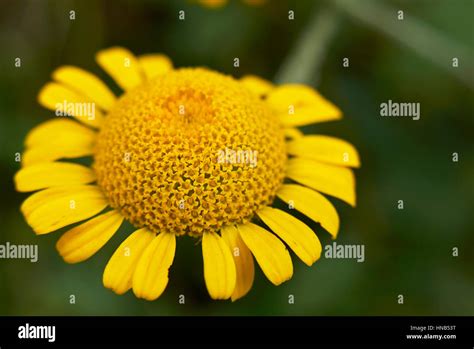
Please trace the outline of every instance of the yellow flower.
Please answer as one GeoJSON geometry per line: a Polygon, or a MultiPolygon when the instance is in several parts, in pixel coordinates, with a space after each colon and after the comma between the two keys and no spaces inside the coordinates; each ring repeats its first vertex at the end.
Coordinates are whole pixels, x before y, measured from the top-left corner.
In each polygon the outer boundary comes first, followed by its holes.
{"type": "Polygon", "coordinates": [[[114,47],[99,52],[95,59],[125,93],[118,99],[97,76],[76,67],[62,66],[52,73],[53,80],[42,88],[38,97],[40,104],[60,115],[68,113],[77,120],[59,116],[36,127],[26,137],[21,169],[15,175],[16,189],[22,192],[37,191],[24,201],[20,209],[37,235],[46,234],[70,225],[81,222],[62,235],[57,243],[57,249],[66,262],[75,263],[86,260],[104,246],[126,219],[138,228],[118,248],[106,266],[103,277],[104,286],[121,295],[131,289],[137,297],[153,300],[160,296],[168,284],[168,273],[174,258],[177,237],[188,235],[202,240],[205,284],[212,298],[237,300],[249,291],[254,279],[254,257],[268,279],[276,286],[292,277],[293,265],[285,243],[309,267],[321,256],[321,245],[317,236],[307,225],[283,210],[271,207],[276,197],[322,226],[335,239],[339,228],[339,217],[334,207],[320,192],[355,205],[355,180],[351,168],[360,166],[357,151],[347,142],[324,135],[304,135],[295,127],[342,118],[340,110],[308,86],[290,84],[278,86],[255,76],[247,76],[238,80],[204,68],[175,68],[165,55],[154,54],[137,57],[124,48],[114,47]],[[67,160],[92,156],[94,165],[89,167],[67,160]]]}

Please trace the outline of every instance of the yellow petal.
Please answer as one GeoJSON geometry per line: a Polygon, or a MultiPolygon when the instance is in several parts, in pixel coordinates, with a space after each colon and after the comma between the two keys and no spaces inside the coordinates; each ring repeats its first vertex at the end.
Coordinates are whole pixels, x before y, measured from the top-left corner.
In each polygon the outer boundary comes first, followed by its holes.
{"type": "Polygon", "coordinates": [[[265,275],[274,285],[279,285],[285,281],[289,280],[293,274],[293,265],[288,251],[283,243],[275,236],[263,228],[252,223],[249,223],[236,226],[244,242],[252,252],[265,275]]]}
{"type": "Polygon", "coordinates": [[[274,87],[274,86],[270,81],[266,80],[254,75],[246,75],[241,78],[240,81],[245,87],[255,94],[261,98],[267,95],[274,87]]]}
{"type": "Polygon", "coordinates": [[[204,264],[204,273],[206,285],[210,296],[214,299],[227,299],[231,297],[236,285],[236,269],[232,254],[229,248],[221,237],[215,233],[206,233],[203,234],[202,245],[202,249],[204,264]]]}
{"type": "Polygon", "coordinates": [[[103,194],[97,186],[85,185],[74,185],[70,186],[49,188],[33,194],[25,200],[21,206],[21,210],[24,215],[27,222],[37,234],[45,234],[66,226],[89,218],[95,215],[101,211],[107,206],[107,202],[103,194]]]}
{"type": "Polygon", "coordinates": [[[236,286],[231,296],[232,302],[246,295],[251,288],[254,280],[254,262],[250,251],[241,238],[237,229],[235,226],[225,226],[221,231],[222,237],[231,250],[236,268],[236,286]]]}
{"type": "Polygon", "coordinates": [[[63,186],[73,184],[85,184],[95,181],[96,177],[94,171],[87,167],[78,164],[61,162],[48,162],[46,163],[41,163],[20,169],[15,175],[14,179],[16,190],[22,192],[34,191],[40,189],[52,187],[63,186]]]}
{"type": "Polygon", "coordinates": [[[300,138],[304,136],[303,132],[301,131],[297,128],[287,128],[283,131],[285,132],[285,137],[289,139],[296,139],[300,138]]]}
{"type": "Polygon", "coordinates": [[[175,234],[167,233],[161,233],[153,239],[153,240],[144,251],[136,267],[133,277],[132,285],[134,294],[138,297],[151,301],[157,299],[164,291],[168,283],[168,275],[169,269],[173,262],[176,246],[176,239],[175,234]]]}
{"type": "Polygon", "coordinates": [[[288,153],[294,155],[305,158],[312,159],[336,165],[355,167],[360,167],[360,162],[358,152],[351,144],[343,140],[329,136],[317,135],[311,135],[303,137],[287,142],[287,149],[288,153]]]}
{"type": "Polygon", "coordinates": [[[96,108],[95,104],[92,100],[77,93],[73,90],[60,84],[54,82],[50,82],[43,86],[39,93],[38,98],[39,103],[46,108],[55,111],[58,117],[67,118],[71,115],[83,123],[95,128],[99,128],[103,119],[103,115],[99,108],[96,108]]]}
{"type": "Polygon", "coordinates": [[[300,106],[305,106],[316,105],[324,99],[318,92],[309,86],[300,84],[284,84],[278,86],[274,89],[270,93],[267,100],[270,105],[276,110],[282,112],[286,112],[289,105],[300,106]]]}
{"type": "Polygon", "coordinates": [[[258,215],[267,226],[287,244],[304,263],[310,266],[317,260],[320,258],[322,248],[319,240],[315,233],[305,224],[296,218],[281,210],[269,207],[265,207],[257,212],[258,215]]]}
{"type": "Polygon", "coordinates": [[[66,144],[62,147],[53,145],[58,143],[57,141],[53,141],[52,144],[48,145],[40,146],[25,150],[22,156],[22,166],[25,167],[30,166],[36,164],[54,161],[59,159],[78,158],[85,156],[93,155],[93,148],[92,144],[84,145],[74,144],[70,143],[66,144]]]}
{"type": "Polygon", "coordinates": [[[356,196],[355,198],[355,182],[352,170],[343,167],[330,165],[312,160],[299,158],[289,159],[287,166],[286,176],[302,184],[324,193],[338,198],[355,207],[356,196]]]}
{"type": "Polygon", "coordinates": [[[92,155],[93,153],[93,145],[97,134],[92,130],[73,121],[65,119],[56,119],[42,123],[31,130],[26,137],[25,144],[27,148],[22,157],[22,166],[28,166],[43,162],[49,162],[64,158],[75,158],[92,155]]]}
{"type": "Polygon", "coordinates": [[[296,84],[285,84],[277,87],[270,92],[266,101],[278,114],[284,126],[301,126],[314,123],[339,119],[342,117],[341,111],[333,104],[327,100],[314,90],[308,86],[296,84]]]}
{"type": "Polygon", "coordinates": [[[104,246],[116,232],[122,223],[124,218],[118,211],[113,210],[100,215],[74,228],[63,234],[56,244],[56,248],[64,260],[68,263],[77,263],[88,259],[104,246]]]}
{"type": "Polygon", "coordinates": [[[42,123],[32,129],[28,134],[25,140],[25,146],[28,147],[42,146],[53,142],[54,144],[62,146],[66,143],[82,144],[92,144],[96,137],[97,133],[87,127],[81,125],[75,121],[64,119],[54,119],[42,123]]]}
{"type": "Polygon", "coordinates": [[[276,194],[285,202],[290,203],[293,208],[299,211],[314,221],[320,223],[322,227],[328,231],[333,236],[331,237],[336,238],[339,230],[339,217],[336,210],[329,200],[319,193],[311,189],[295,184],[283,184],[276,194]]]}
{"type": "Polygon", "coordinates": [[[114,105],[116,97],[104,83],[103,81],[93,74],[77,67],[71,66],[62,66],[54,71],[52,75],[53,79],[76,91],[97,104],[101,109],[108,110],[114,105]]]}
{"type": "Polygon", "coordinates": [[[113,47],[108,49],[102,50],[97,53],[96,58],[97,63],[108,73],[123,90],[128,90],[139,85],[144,81],[140,65],[133,53],[126,49],[121,47],[113,47]]]}
{"type": "Polygon", "coordinates": [[[144,73],[147,80],[149,80],[155,77],[166,73],[172,70],[173,66],[172,61],[166,55],[160,54],[147,54],[138,57],[138,61],[144,73]]]}
{"type": "Polygon", "coordinates": [[[118,294],[123,294],[129,290],[132,286],[133,275],[136,267],[145,249],[152,241],[155,235],[145,228],[134,231],[118,248],[109,261],[104,271],[103,278],[103,283],[105,287],[110,289],[118,294]]]}
{"type": "Polygon", "coordinates": [[[288,109],[289,111],[282,113],[278,114],[280,121],[284,126],[298,126],[296,127],[317,123],[335,120],[340,119],[341,115],[336,113],[332,114],[326,113],[323,111],[321,111],[322,106],[299,106],[292,109],[288,109]]]}

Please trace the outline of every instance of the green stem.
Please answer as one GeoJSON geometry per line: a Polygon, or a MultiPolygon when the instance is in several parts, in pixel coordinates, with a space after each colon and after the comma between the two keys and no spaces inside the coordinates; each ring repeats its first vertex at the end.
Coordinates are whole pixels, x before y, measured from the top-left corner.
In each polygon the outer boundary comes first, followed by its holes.
{"type": "Polygon", "coordinates": [[[473,73],[471,63],[472,52],[462,44],[455,42],[438,31],[434,28],[415,18],[407,16],[402,20],[398,20],[397,15],[398,9],[392,8],[379,2],[367,0],[363,1],[345,0],[333,0],[333,2],[340,11],[345,12],[359,21],[368,25],[394,39],[410,48],[419,55],[437,65],[471,88],[474,88],[474,84],[473,73]],[[452,60],[455,57],[459,59],[459,67],[453,67],[452,60]]]}
{"type": "Polygon", "coordinates": [[[334,10],[326,8],[316,12],[310,20],[308,25],[282,64],[275,78],[275,83],[302,83],[316,85],[318,78],[318,73],[325,57],[328,45],[335,34],[337,29],[338,15],[334,10]]]}

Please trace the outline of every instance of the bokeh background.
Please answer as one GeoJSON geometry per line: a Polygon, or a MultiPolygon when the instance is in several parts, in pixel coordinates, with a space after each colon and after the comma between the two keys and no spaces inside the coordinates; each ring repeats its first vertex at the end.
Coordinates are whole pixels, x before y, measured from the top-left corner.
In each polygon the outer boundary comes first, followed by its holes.
{"type": "MultiPolygon", "coordinates": [[[[474,2],[470,0],[362,1],[267,1],[263,6],[249,6],[237,0],[220,9],[209,9],[188,1],[119,0],[101,1],[2,1],[0,19],[0,165],[1,171],[0,244],[39,244],[39,261],[33,264],[27,260],[0,260],[0,315],[474,315],[474,238],[473,77],[472,63],[474,2]],[[103,250],[87,261],[76,265],[67,265],[57,254],[54,245],[59,236],[58,232],[39,237],[28,227],[18,209],[27,195],[14,192],[12,177],[19,167],[14,154],[22,151],[23,139],[30,128],[54,116],[36,103],[37,93],[55,68],[64,64],[79,65],[110,81],[94,62],[95,51],[114,45],[122,45],[137,53],[162,52],[170,56],[177,67],[202,65],[239,77],[245,74],[256,74],[273,81],[277,77],[288,82],[292,77],[292,68],[305,69],[304,81],[316,87],[345,112],[344,120],[302,128],[305,133],[317,132],[341,137],[350,141],[360,150],[363,166],[356,171],[358,204],[354,209],[332,198],[339,211],[342,223],[338,243],[365,245],[365,261],[320,259],[311,269],[295,259],[294,279],[276,288],[257,270],[254,287],[246,297],[235,303],[212,301],[207,295],[203,278],[201,250],[190,237],[180,239],[167,290],[155,303],[138,300],[130,292],[124,296],[117,296],[102,286],[102,271],[112,253],[133,228],[125,224],[103,250]],[[379,105],[388,100],[421,103],[421,119],[380,117],[379,105]],[[414,25],[414,31],[395,30],[398,37],[392,37],[384,31],[405,25],[414,25]],[[459,57],[459,68],[453,68],[449,57],[459,57]],[[397,20],[397,10],[404,10],[405,22],[397,20]],[[186,21],[178,21],[179,10],[185,10],[186,21]],[[14,66],[15,57],[22,57],[21,69],[14,66]],[[186,296],[186,305],[177,303],[180,293],[186,296]],[[350,58],[350,67],[342,67],[343,57],[350,58]],[[452,152],[459,153],[459,162],[452,162],[452,152]],[[404,200],[404,210],[397,209],[397,200],[404,200]],[[240,58],[240,68],[233,67],[234,57],[240,58]],[[289,9],[296,13],[293,21],[288,20],[289,9]],[[460,249],[458,258],[451,255],[454,247],[460,249]],[[69,19],[71,9],[77,13],[74,22],[69,19]],[[399,294],[404,295],[404,305],[397,303],[399,294]],[[69,295],[76,295],[76,304],[70,304],[69,295]],[[287,302],[290,294],[295,296],[295,304],[287,302]]],[[[312,224],[324,244],[331,243],[329,236],[316,224],[312,224]]]]}

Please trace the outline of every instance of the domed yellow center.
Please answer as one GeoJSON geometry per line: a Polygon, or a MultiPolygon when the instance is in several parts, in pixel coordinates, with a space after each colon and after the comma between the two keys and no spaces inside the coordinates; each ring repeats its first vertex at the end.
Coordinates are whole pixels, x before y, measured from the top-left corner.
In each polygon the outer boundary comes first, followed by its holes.
{"type": "Polygon", "coordinates": [[[97,174],[98,183],[112,206],[117,209],[135,226],[148,228],[154,232],[168,232],[198,236],[207,231],[216,231],[224,225],[248,222],[258,209],[271,203],[277,190],[283,181],[286,154],[283,130],[276,116],[265,103],[234,79],[202,68],[196,69],[181,69],[168,73],[124,94],[110,111],[99,133],[94,154],[94,168],[97,174]]]}

